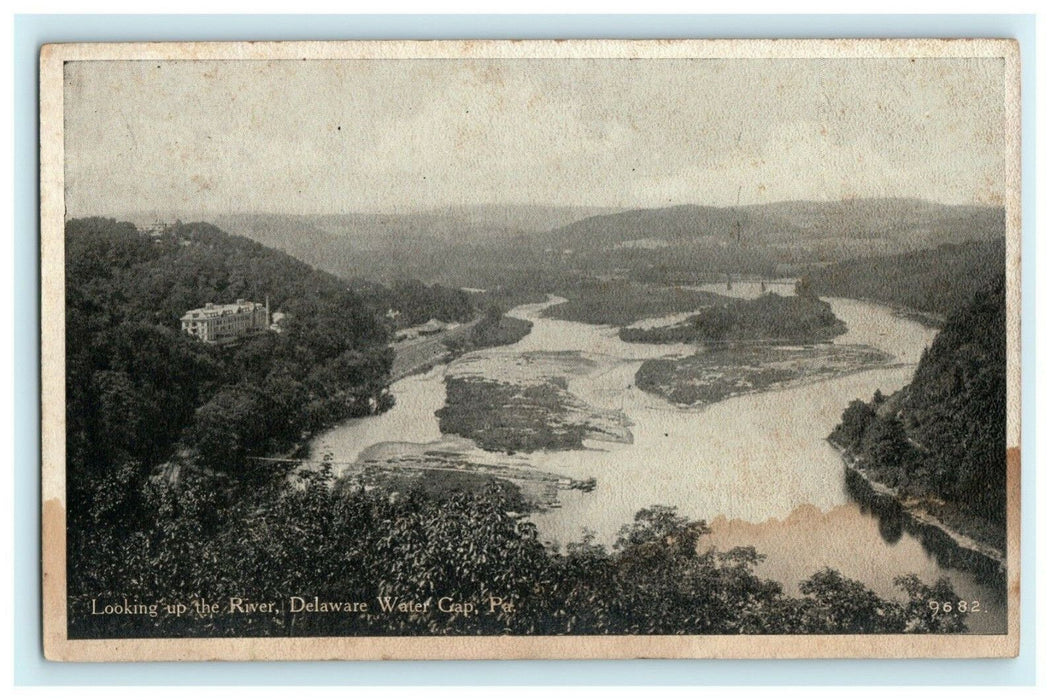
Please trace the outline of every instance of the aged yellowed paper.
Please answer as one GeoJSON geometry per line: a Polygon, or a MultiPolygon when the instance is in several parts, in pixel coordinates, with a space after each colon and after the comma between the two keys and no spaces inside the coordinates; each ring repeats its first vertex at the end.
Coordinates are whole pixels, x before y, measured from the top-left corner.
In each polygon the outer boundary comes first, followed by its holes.
{"type": "Polygon", "coordinates": [[[1020,68],[1015,40],[951,40],[497,41],[55,44],[41,50],[42,518],[45,655],[54,660],[933,657],[1016,656],[1020,629],[1020,68]]]}

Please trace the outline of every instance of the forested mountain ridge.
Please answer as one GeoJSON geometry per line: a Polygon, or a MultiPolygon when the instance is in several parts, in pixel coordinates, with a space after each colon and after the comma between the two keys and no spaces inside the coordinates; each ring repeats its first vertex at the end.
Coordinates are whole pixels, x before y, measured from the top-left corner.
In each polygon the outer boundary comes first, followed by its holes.
{"type": "Polygon", "coordinates": [[[812,288],[821,295],[868,299],[938,315],[946,316],[962,305],[982,286],[996,275],[1005,274],[1005,243],[1004,238],[941,246],[937,248],[891,256],[882,256],[844,261],[813,271],[808,277],[812,288]]]}
{"type": "Polygon", "coordinates": [[[910,384],[886,399],[878,393],[871,402],[853,401],[830,438],[856,456],[858,465],[871,478],[898,490],[903,499],[915,501],[945,523],[995,547],[1004,548],[1006,483],[1006,333],[1004,277],[993,277],[967,304],[952,314],[930,348],[925,352],[910,384]]]}

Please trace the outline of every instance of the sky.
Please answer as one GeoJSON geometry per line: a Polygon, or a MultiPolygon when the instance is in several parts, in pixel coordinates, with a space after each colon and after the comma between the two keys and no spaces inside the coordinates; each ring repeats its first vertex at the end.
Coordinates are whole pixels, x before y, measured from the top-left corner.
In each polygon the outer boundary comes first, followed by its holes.
{"type": "Polygon", "coordinates": [[[1001,59],[613,59],[177,61],[72,61],[65,66],[65,173],[67,216],[117,215],[146,211],[201,213],[265,212],[295,214],[416,211],[480,204],[528,204],[633,208],[689,204],[722,205],[861,197],[917,197],[950,204],[1001,204],[1004,198],[1003,67],[1001,59]]]}

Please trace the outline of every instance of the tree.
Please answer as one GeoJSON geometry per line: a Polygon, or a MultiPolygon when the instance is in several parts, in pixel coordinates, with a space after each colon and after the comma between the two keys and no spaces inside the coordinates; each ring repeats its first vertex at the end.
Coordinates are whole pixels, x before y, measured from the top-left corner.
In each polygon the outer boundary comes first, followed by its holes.
{"type": "Polygon", "coordinates": [[[620,529],[615,547],[618,551],[650,545],[660,545],[673,548],[680,553],[693,553],[699,535],[707,534],[708,530],[704,522],[691,524],[687,518],[677,515],[676,507],[659,505],[654,505],[637,511],[632,524],[624,526],[620,529]]]}
{"type": "Polygon", "coordinates": [[[813,605],[808,608],[806,619],[810,632],[837,634],[887,632],[892,633],[903,632],[906,625],[906,614],[897,604],[882,599],[859,582],[846,578],[833,568],[825,568],[800,584],[800,589],[813,605]]]}
{"type": "Polygon", "coordinates": [[[197,451],[200,463],[207,468],[218,471],[239,471],[245,464],[245,458],[252,452],[261,450],[258,440],[262,436],[259,427],[260,403],[254,390],[246,386],[224,387],[208,402],[197,410],[187,440],[197,451]]]}
{"type": "Polygon", "coordinates": [[[876,413],[872,405],[867,404],[857,399],[852,401],[842,414],[841,422],[830,436],[843,446],[857,449],[868,429],[876,419],[876,413]]]}
{"type": "Polygon", "coordinates": [[[917,455],[913,446],[908,442],[905,428],[901,420],[893,414],[887,414],[879,417],[868,425],[862,440],[863,447],[868,455],[868,467],[877,471],[884,481],[890,485],[906,485],[917,466],[917,455]]]}

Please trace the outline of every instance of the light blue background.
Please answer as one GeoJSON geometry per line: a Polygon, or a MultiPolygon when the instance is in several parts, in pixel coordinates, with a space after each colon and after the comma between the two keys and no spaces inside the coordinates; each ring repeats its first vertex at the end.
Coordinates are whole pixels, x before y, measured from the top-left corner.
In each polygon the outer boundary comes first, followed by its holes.
{"type": "Polygon", "coordinates": [[[331,684],[770,684],[841,685],[868,684],[1033,684],[1035,679],[1036,512],[1035,475],[1035,18],[1029,15],[913,15],[645,16],[641,15],[383,16],[24,15],[15,17],[14,148],[15,439],[14,501],[15,505],[15,682],[20,685],[59,684],[316,685],[331,684]],[[789,38],[863,37],[1008,37],[1020,40],[1023,72],[1023,558],[1022,575],[1023,615],[1021,657],[1011,660],[764,661],[402,662],[63,664],[45,662],[41,653],[39,555],[39,301],[37,127],[37,58],[40,45],[47,42],[209,40],[499,38],[729,38],[734,37],[789,38]]]}

